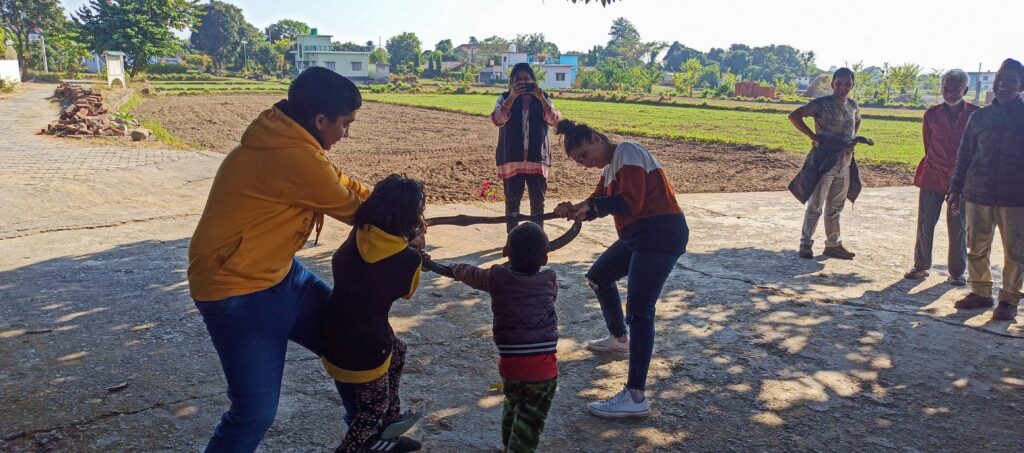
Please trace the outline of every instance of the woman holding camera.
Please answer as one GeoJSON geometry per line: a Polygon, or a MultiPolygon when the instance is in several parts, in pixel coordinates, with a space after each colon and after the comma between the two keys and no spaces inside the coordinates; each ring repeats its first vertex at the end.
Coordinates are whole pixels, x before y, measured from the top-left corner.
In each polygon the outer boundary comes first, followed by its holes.
{"type": "Polygon", "coordinates": [[[520,205],[525,189],[529,189],[531,215],[544,214],[544,199],[547,186],[547,177],[552,161],[551,147],[548,136],[548,128],[559,121],[560,115],[551,102],[549,96],[537,85],[534,71],[527,62],[514,65],[509,79],[510,89],[499,96],[491,117],[493,123],[500,128],[496,150],[497,175],[503,182],[507,216],[513,219],[506,222],[508,232],[519,223],[513,218],[519,215],[520,205]]]}

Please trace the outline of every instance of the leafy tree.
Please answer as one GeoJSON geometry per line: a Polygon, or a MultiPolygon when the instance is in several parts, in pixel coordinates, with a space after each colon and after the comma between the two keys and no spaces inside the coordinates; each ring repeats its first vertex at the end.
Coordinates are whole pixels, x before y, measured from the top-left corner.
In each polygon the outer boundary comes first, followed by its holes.
{"type": "Polygon", "coordinates": [[[216,0],[212,0],[209,4],[203,5],[203,15],[197,24],[193,26],[190,41],[196,49],[211,56],[213,60],[215,69],[223,69],[228,58],[232,54],[232,50],[243,41],[242,34],[242,26],[245,21],[240,8],[231,4],[216,0]]]}
{"type": "Polygon", "coordinates": [[[582,70],[578,73],[576,82],[575,83],[579,88],[590,89],[601,89],[606,87],[608,83],[603,71],[593,69],[595,70],[582,70]]]}
{"type": "Polygon", "coordinates": [[[74,20],[82,29],[82,35],[93,50],[120,50],[126,54],[126,64],[129,75],[133,76],[147,66],[149,57],[174,53],[181,48],[171,29],[184,29],[194,24],[202,12],[197,4],[198,0],[92,0],[77,11],[74,16],[74,20]]]}
{"type": "MultiPolygon", "coordinates": [[[[722,67],[734,74],[741,74],[751,65],[751,58],[749,52],[741,48],[734,50],[732,48],[723,56],[722,67]]],[[[735,43],[732,47],[738,47],[735,43]]]]}
{"type": "Polygon", "coordinates": [[[559,56],[558,46],[551,43],[546,40],[544,33],[534,33],[532,34],[520,34],[512,41],[516,44],[518,52],[524,52],[532,54],[543,54],[553,56],[559,56]]]}
{"type": "Polygon", "coordinates": [[[905,63],[894,66],[890,69],[889,74],[890,84],[892,88],[902,94],[907,94],[913,91],[917,85],[918,79],[921,73],[921,66],[910,63],[905,63]]]}
{"type": "Polygon", "coordinates": [[[476,81],[480,71],[479,67],[471,64],[464,64],[461,69],[458,73],[458,75],[461,80],[469,82],[476,81]]]}
{"type": "Polygon", "coordinates": [[[485,63],[489,60],[497,63],[501,63],[501,53],[507,51],[511,41],[495,35],[478,42],[478,46],[479,48],[476,54],[477,59],[481,59],[485,63]]]}
{"type": "Polygon", "coordinates": [[[586,54],[585,64],[591,66],[595,66],[599,63],[606,53],[606,49],[602,46],[596,45],[586,54]]]}
{"type": "Polygon", "coordinates": [[[369,63],[376,64],[387,64],[389,61],[389,57],[387,51],[383,48],[378,47],[373,50],[370,54],[369,59],[369,63]]]}
{"type": "Polygon", "coordinates": [[[715,90],[715,95],[721,97],[735,97],[735,86],[739,78],[734,74],[728,71],[727,71],[721,75],[721,82],[715,90]]]}
{"type": "Polygon", "coordinates": [[[610,57],[623,59],[627,62],[638,61],[645,53],[643,50],[639,32],[633,24],[627,19],[623,17],[619,17],[613,21],[611,28],[608,34],[611,37],[607,45],[606,53],[610,57]]]}
{"type": "Polygon", "coordinates": [[[196,53],[185,56],[185,63],[189,66],[203,72],[210,72],[213,63],[212,58],[208,55],[200,53],[196,53]]]}
{"type": "Polygon", "coordinates": [[[421,42],[414,32],[405,32],[391,38],[387,41],[386,46],[390,64],[397,73],[409,73],[416,74],[420,65],[421,42]]]}
{"type": "Polygon", "coordinates": [[[540,83],[546,80],[546,72],[541,65],[536,64],[532,65],[535,76],[536,83],[540,83]]]}
{"type": "Polygon", "coordinates": [[[435,46],[435,51],[441,52],[442,56],[446,56],[453,55],[454,51],[454,47],[453,43],[451,39],[445,39],[438,42],[435,46]]]}
{"type": "Polygon", "coordinates": [[[284,39],[289,40],[295,40],[296,36],[309,33],[311,29],[309,25],[300,21],[289,19],[282,19],[267,27],[264,31],[267,37],[268,41],[275,43],[280,40],[284,39]]]}
{"type": "Polygon", "coordinates": [[[341,42],[332,42],[331,49],[337,51],[360,52],[367,52],[372,50],[368,50],[366,46],[349,41],[350,42],[339,43],[341,42]]]}
{"type": "Polygon", "coordinates": [[[371,40],[367,40],[365,44],[365,46],[368,52],[372,52],[376,48],[376,44],[371,40]]]}
{"type": "Polygon", "coordinates": [[[717,63],[712,63],[703,67],[698,77],[697,86],[708,88],[714,88],[718,86],[721,73],[720,65],[717,63]]]}
{"type": "Polygon", "coordinates": [[[663,61],[666,69],[670,71],[678,71],[686,61],[692,58],[696,58],[702,62],[706,61],[704,54],[700,51],[686,46],[675,40],[669,47],[663,61]]]}
{"type": "Polygon", "coordinates": [[[46,40],[48,56],[53,70],[61,72],[66,78],[75,78],[79,72],[84,71],[83,59],[89,56],[89,47],[82,43],[81,31],[72,21],[67,20],[57,33],[51,34],[46,40]]]}
{"type": "Polygon", "coordinates": [[[699,60],[695,58],[691,58],[685,62],[679,72],[675,73],[673,77],[676,92],[682,95],[689,96],[693,96],[693,90],[698,81],[703,68],[699,60]]]}
{"type": "MultiPolygon", "coordinates": [[[[27,71],[30,61],[29,43],[28,36],[36,28],[40,28],[46,33],[63,26],[64,20],[63,10],[58,0],[0,0],[0,27],[6,31],[5,35],[13,41],[18,57],[22,62],[20,66],[23,77],[27,76],[27,71]]],[[[5,39],[0,45],[4,45],[5,39]]]]}

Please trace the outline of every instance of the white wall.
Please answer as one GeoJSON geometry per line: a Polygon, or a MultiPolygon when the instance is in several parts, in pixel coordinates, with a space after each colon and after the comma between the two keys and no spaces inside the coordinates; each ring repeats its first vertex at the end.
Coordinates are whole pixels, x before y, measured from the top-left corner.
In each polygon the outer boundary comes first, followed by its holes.
{"type": "Polygon", "coordinates": [[[319,66],[334,70],[337,73],[346,77],[365,78],[369,77],[369,53],[314,52],[309,52],[307,55],[307,60],[313,60],[319,66]],[[353,70],[352,63],[359,63],[360,70],[353,70]],[[328,62],[334,62],[334,68],[330,68],[328,62]]]}
{"type": "Polygon", "coordinates": [[[0,79],[11,80],[17,83],[21,82],[19,66],[17,60],[0,60],[0,79]]]}
{"type": "Polygon", "coordinates": [[[545,65],[541,66],[545,73],[545,79],[539,84],[542,89],[550,89],[554,88],[559,89],[568,89],[572,87],[574,81],[572,75],[572,67],[569,65],[545,65]],[[564,74],[564,81],[557,81],[557,76],[558,72],[564,74]]]}

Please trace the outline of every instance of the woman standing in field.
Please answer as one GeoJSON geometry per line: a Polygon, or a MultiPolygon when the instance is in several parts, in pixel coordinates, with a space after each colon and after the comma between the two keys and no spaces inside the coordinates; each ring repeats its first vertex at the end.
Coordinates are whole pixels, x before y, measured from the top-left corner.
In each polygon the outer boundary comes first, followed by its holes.
{"type": "MultiPolygon", "coordinates": [[[[518,216],[524,191],[528,186],[532,216],[543,214],[548,172],[552,162],[551,148],[548,136],[548,128],[559,121],[560,115],[551,102],[550,97],[537,85],[534,70],[526,62],[514,65],[510,77],[510,89],[499,96],[491,117],[493,123],[500,128],[496,150],[497,175],[503,182],[507,216],[518,216]]],[[[507,232],[517,225],[517,221],[511,220],[507,222],[507,232]]]]}
{"type": "Polygon", "coordinates": [[[628,354],[628,377],[624,390],[605,401],[591,403],[587,409],[594,415],[609,418],[642,417],[650,413],[650,404],[644,393],[648,371],[654,348],[655,321],[655,307],[667,278],[679,257],[685,252],[689,233],[685,218],[676,200],[675,193],[660,164],[649,151],[640,144],[629,142],[616,143],[584,124],[563,120],[558,123],[557,133],[563,135],[566,154],[583,167],[604,169],[594,194],[576,205],[566,202],[558,205],[554,212],[571,220],[588,220],[609,215],[613,216],[618,238],[595,262],[586,274],[589,284],[596,294],[610,335],[587,343],[587,348],[595,351],[628,354]],[[624,317],[617,281],[628,275],[626,317],[624,317]]]}

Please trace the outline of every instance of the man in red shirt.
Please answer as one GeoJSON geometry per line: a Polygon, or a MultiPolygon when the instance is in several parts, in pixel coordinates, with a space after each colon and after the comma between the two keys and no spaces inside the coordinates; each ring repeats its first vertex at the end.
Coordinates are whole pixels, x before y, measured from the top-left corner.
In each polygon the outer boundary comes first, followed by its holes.
{"type": "MultiPolygon", "coordinates": [[[[923,136],[925,155],[917,168],[913,184],[920,188],[916,239],[913,268],[904,275],[908,279],[924,279],[932,265],[932,247],[935,227],[939,217],[956,162],[958,148],[969,117],[979,107],[964,101],[963,97],[968,92],[969,76],[963,71],[955,69],[947,72],[941,78],[942,93],[944,102],[927,110],[923,118],[923,136]]],[[[963,217],[951,213],[947,204],[946,219],[949,241],[948,260],[948,283],[963,287],[966,283],[964,276],[967,263],[966,234],[963,217]]]]}

